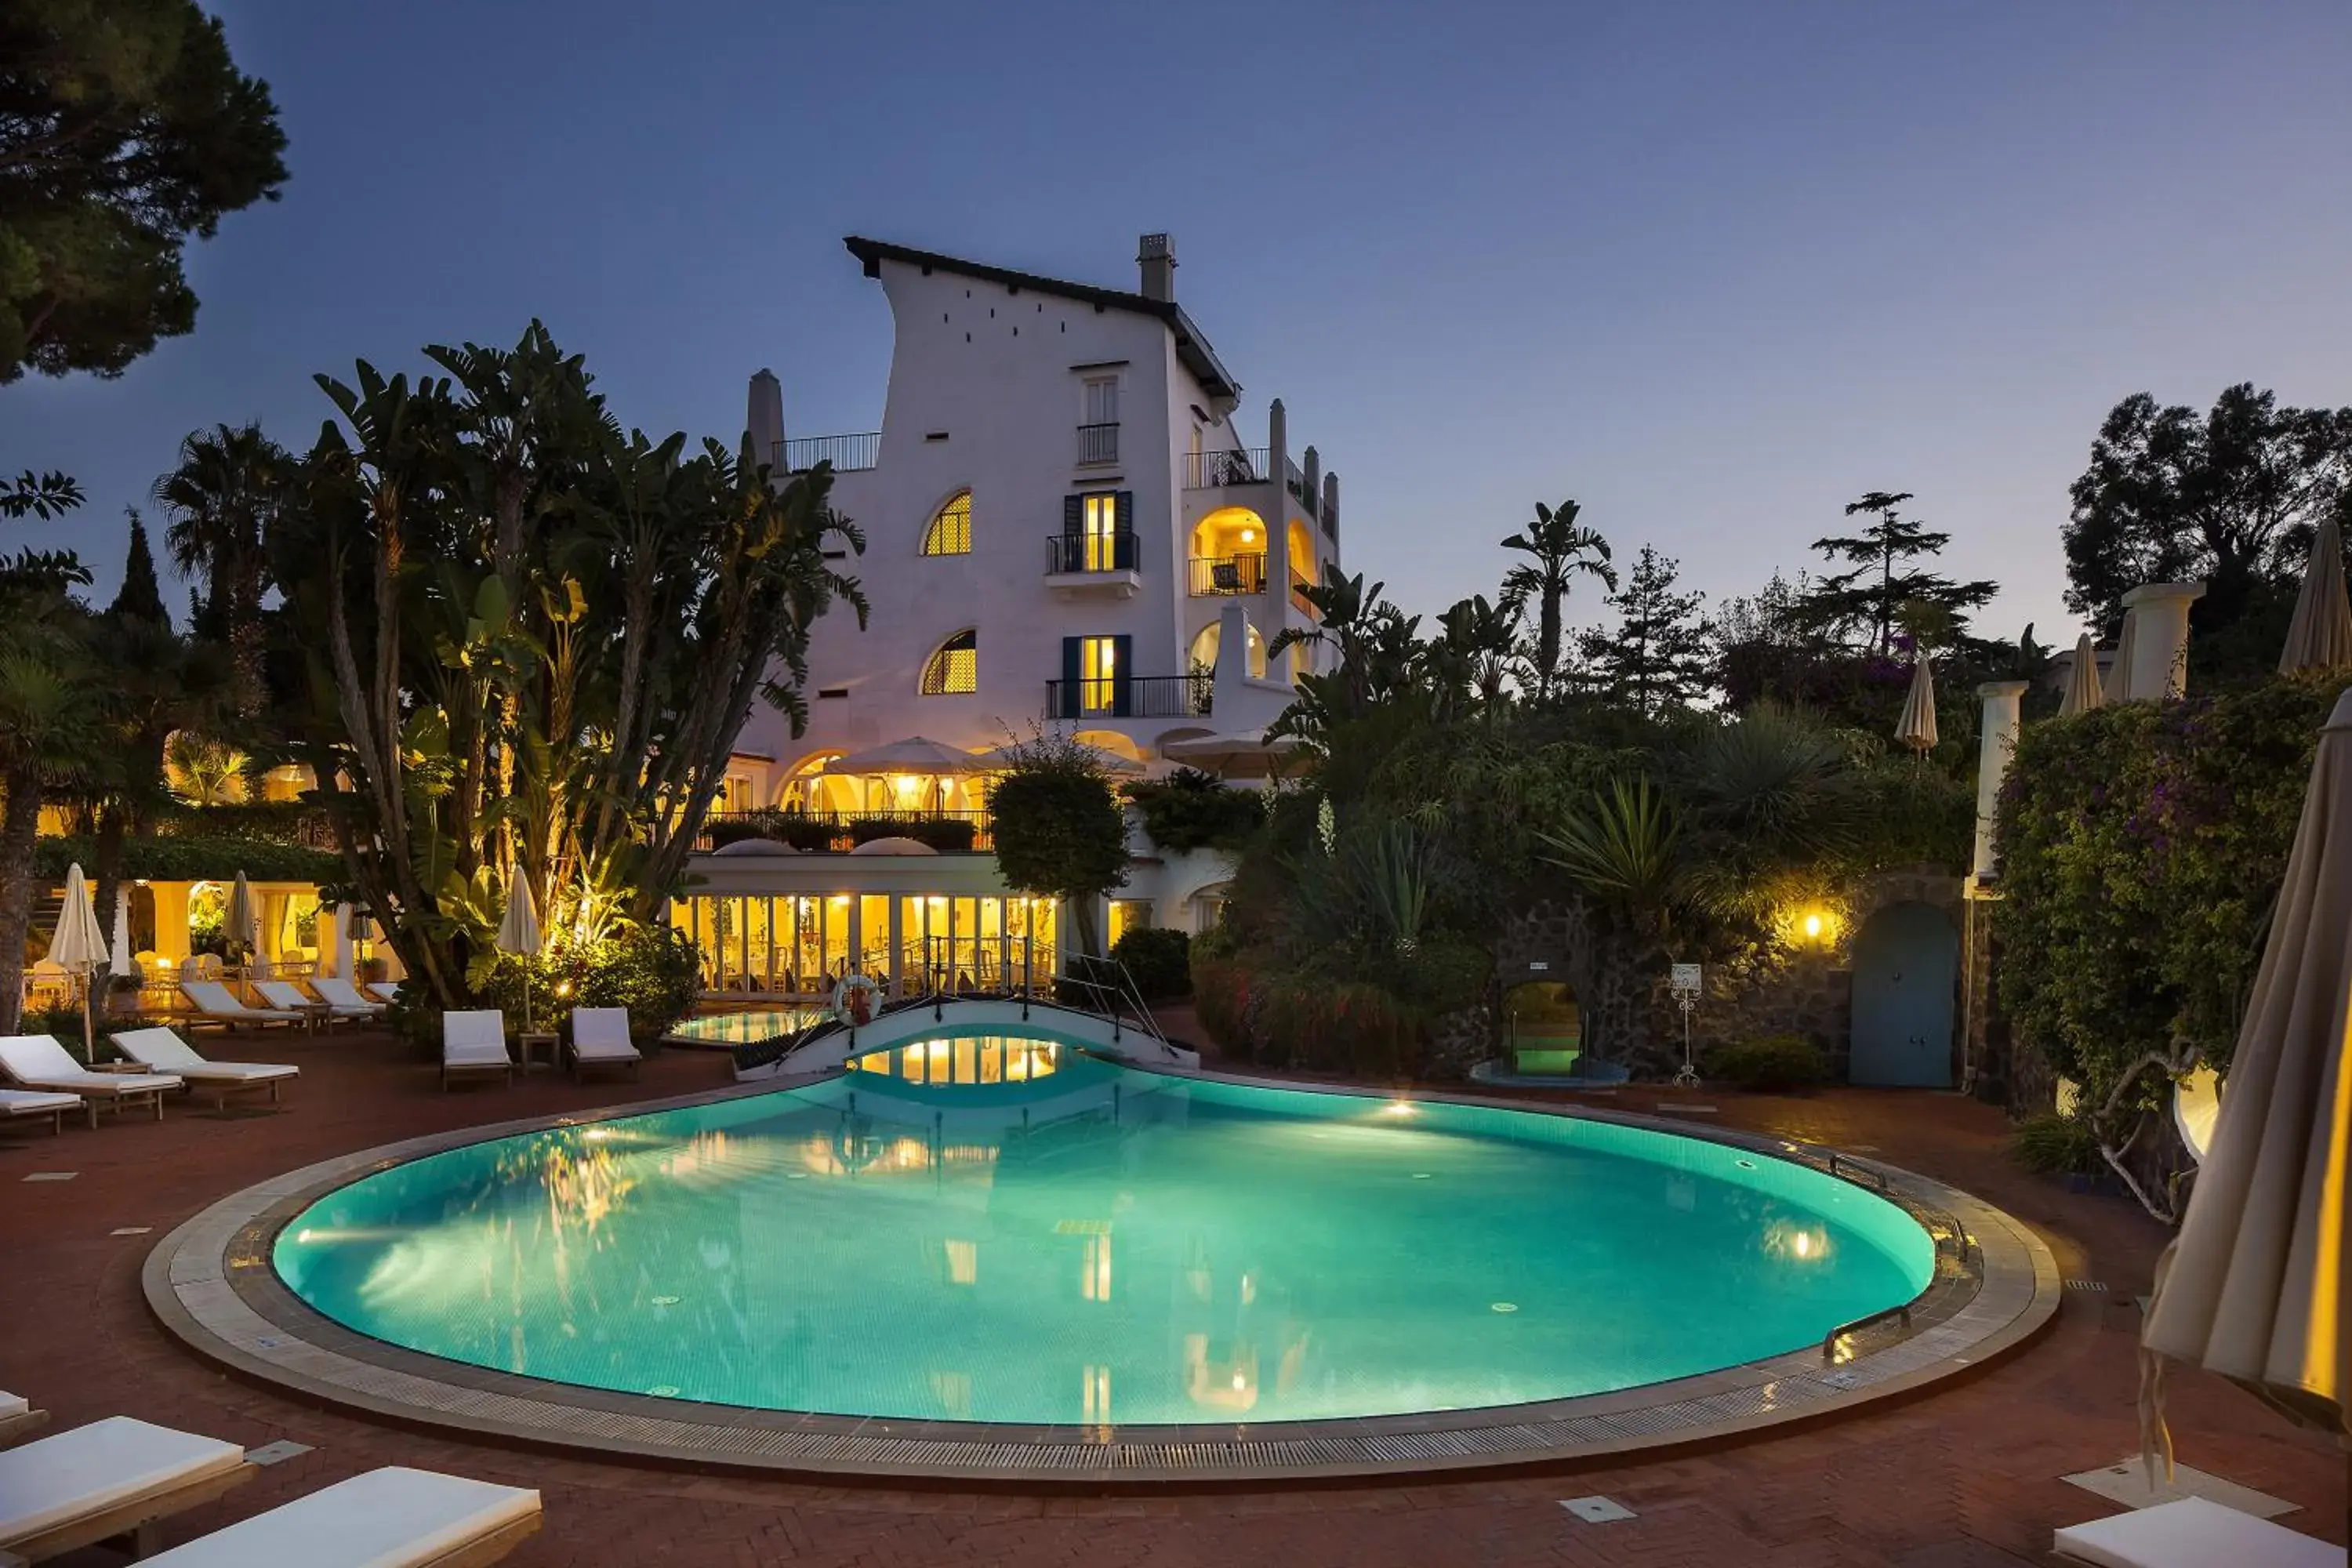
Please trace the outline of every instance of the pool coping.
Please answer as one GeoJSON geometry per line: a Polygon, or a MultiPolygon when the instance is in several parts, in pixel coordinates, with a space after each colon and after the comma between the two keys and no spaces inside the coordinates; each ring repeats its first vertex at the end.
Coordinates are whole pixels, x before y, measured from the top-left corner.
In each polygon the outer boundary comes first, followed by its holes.
{"type": "Polygon", "coordinates": [[[284,1287],[270,1262],[278,1230],[316,1198],[355,1179],[428,1154],[496,1139],[804,1088],[835,1074],[773,1079],[691,1095],[454,1130],[338,1156],[231,1194],[173,1229],[152,1249],[142,1269],[142,1290],[159,1322],[199,1354],[233,1372],[305,1398],[396,1423],[573,1455],[776,1476],[1103,1487],[1265,1483],[1576,1464],[1732,1440],[1769,1428],[1842,1416],[1979,1369],[2023,1347],[2053,1321],[2063,1292],[2054,1257],[2026,1224],[1957,1188],[1901,1168],[1789,1140],[1612,1110],[1433,1091],[1390,1091],[1218,1073],[1134,1068],[1255,1088],[1493,1108],[1643,1128],[1825,1169],[1895,1202],[1926,1225],[1952,1221],[1954,1254],[1937,1245],[1936,1277],[1899,1326],[1883,1322],[1843,1340],[1835,1362],[1815,1348],[1631,1389],[1504,1406],[1314,1421],[1130,1426],[1036,1426],[770,1411],[599,1390],[464,1364],[378,1342],[328,1320],[284,1287]]]}

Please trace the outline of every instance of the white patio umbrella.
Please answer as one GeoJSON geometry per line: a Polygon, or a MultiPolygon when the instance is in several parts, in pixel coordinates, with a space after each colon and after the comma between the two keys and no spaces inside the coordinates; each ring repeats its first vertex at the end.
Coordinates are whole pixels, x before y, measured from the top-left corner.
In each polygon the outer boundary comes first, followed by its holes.
{"type": "Polygon", "coordinates": [[[2337,524],[2330,519],[2317,529],[2278,668],[2283,673],[2352,666],[2352,598],[2348,598],[2342,558],[2342,541],[2337,524]]]}
{"type": "Polygon", "coordinates": [[[2060,717],[2072,717],[2104,706],[2105,696],[2098,670],[2095,646],[2087,631],[2079,637],[2060,710],[2060,717]]]}
{"type": "MultiPolygon", "coordinates": [[[[1085,742],[1072,742],[1072,745],[1085,753],[1108,773],[1123,776],[1139,775],[1144,770],[1143,764],[1106,748],[1085,742]]],[[[974,767],[983,771],[1005,768],[1013,764],[1019,743],[1013,742],[976,754],[970,759],[974,767]]]]}
{"type": "Polygon", "coordinates": [[[959,773],[971,771],[978,761],[971,753],[919,735],[877,746],[833,760],[823,771],[831,775],[866,775],[898,773],[959,773]]]}
{"type": "MultiPolygon", "coordinates": [[[[528,959],[538,955],[544,942],[529,882],[518,864],[509,863],[508,900],[495,942],[499,950],[528,959]]],[[[530,1026],[529,978],[527,974],[524,989],[524,1028],[527,1033],[530,1026]]]]}
{"type": "Polygon", "coordinates": [[[2170,1450],[2162,1430],[2163,1357],[2204,1367],[2237,1382],[2295,1421],[2345,1436],[2347,1384],[2352,1381],[2352,690],[2345,692],[2322,732],[2297,832],[2211,1134],[2181,1229],[2158,1264],[2157,1289],[2143,1330],[2142,1434],[2149,1453],[2170,1450]]]}
{"type": "Polygon", "coordinates": [[[86,1058],[95,1043],[90,1011],[89,978],[93,971],[106,964],[109,955],[95,913],[84,873],[77,862],[68,868],[62,909],[50,942],[49,958],[79,978],[82,984],[86,1058]]]}
{"type": "Polygon", "coordinates": [[[1278,770],[1280,763],[1305,749],[1305,742],[1291,734],[1269,739],[1261,731],[1239,731],[1165,742],[1160,749],[1165,757],[1236,777],[1262,777],[1278,770]]]}
{"type": "Polygon", "coordinates": [[[1937,745],[1938,738],[1932,668],[1924,647],[1916,653],[1913,677],[1895,732],[1897,742],[1922,756],[1937,745]]]}
{"type": "Polygon", "coordinates": [[[224,931],[233,958],[243,957],[249,960],[256,946],[256,918],[251,891],[246,873],[240,868],[236,875],[224,920],[224,931]]]}
{"type": "Polygon", "coordinates": [[[2126,611],[2119,634],[2111,669],[2113,673],[2113,689],[2106,694],[2111,700],[2119,701],[2131,700],[2136,697],[2131,686],[2134,651],[2136,615],[2126,611]]]}

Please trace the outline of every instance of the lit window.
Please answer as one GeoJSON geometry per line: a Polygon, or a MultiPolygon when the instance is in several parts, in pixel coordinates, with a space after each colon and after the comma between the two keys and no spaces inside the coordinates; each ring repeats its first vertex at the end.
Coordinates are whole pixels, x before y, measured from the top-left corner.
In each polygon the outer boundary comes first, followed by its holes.
{"type": "Polygon", "coordinates": [[[1117,639],[1112,637],[1095,637],[1080,639],[1081,712],[1088,714],[1108,713],[1112,709],[1117,680],[1117,639]]]}
{"type": "Polygon", "coordinates": [[[922,542],[921,553],[928,556],[964,554],[971,552],[971,499],[970,490],[961,492],[942,506],[930,521],[922,542]]]}
{"type": "Polygon", "coordinates": [[[1117,493],[1099,493],[1084,496],[1083,508],[1084,571],[1103,573],[1118,566],[1116,545],[1118,499],[1117,493]]]}
{"type": "Polygon", "coordinates": [[[923,695],[966,694],[977,691],[976,630],[967,629],[946,640],[931,657],[924,668],[920,689],[923,695]]]}

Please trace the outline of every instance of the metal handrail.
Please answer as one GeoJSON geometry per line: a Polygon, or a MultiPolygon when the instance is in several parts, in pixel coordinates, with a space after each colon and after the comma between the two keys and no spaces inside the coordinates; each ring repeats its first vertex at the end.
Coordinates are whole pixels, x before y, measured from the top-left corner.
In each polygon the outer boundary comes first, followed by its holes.
{"type": "Polygon", "coordinates": [[[794,438],[771,444],[771,466],[787,473],[803,473],[826,461],[837,471],[872,469],[878,465],[879,431],[843,435],[794,438]]]}
{"type": "Polygon", "coordinates": [[[1109,421],[1091,424],[1082,424],[1076,426],[1078,454],[1076,461],[1079,465],[1116,463],[1118,459],[1118,421],[1109,421]]]}
{"type": "Polygon", "coordinates": [[[1182,489],[1196,489],[1265,482],[1269,463],[1269,448],[1262,447],[1208,450],[1186,454],[1182,489]]]}
{"type": "Polygon", "coordinates": [[[1135,571],[1139,558],[1137,534],[1132,529],[1097,534],[1055,532],[1048,535],[1048,574],[1055,575],[1135,571]]]}
{"type": "Polygon", "coordinates": [[[1265,554],[1261,551],[1220,557],[1196,556],[1190,558],[1190,595],[1196,596],[1255,595],[1263,592],[1266,584],[1265,554]]]}
{"type": "Polygon", "coordinates": [[[1825,1363],[1834,1361],[1836,1341],[1847,1335],[1890,1318],[1899,1317],[1905,1327],[1909,1327],[1911,1319],[1911,1304],[1906,1302],[1898,1306],[1882,1310],[1832,1329],[1823,1339],[1822,1349],[1825,1363]]]}

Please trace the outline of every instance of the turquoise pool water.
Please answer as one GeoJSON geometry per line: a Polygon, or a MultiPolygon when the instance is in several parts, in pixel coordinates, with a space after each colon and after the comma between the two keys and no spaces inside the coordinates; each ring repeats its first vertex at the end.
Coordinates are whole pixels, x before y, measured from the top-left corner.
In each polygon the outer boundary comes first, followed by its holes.
{"type": "Polygon", "coordinates": [[[500,1140],[440,1153],[368,1176],[316,1202],[279,1234],[274,1264],[290,1288],[327,1316],[377,1339],[464,1363],[567,1383],[730,1405],[856,1415],[1037,1423],[1206,1423],[1356,1416],[1517,1403],[1609,1390],[1711,1370],[1813,1344],[1834,1325],[1910,1299],[1932,1278],[1933,1242],[1906,1214],[1864,1191],[1801,1167],[1691,1139],[1528,1113],[1256,1089],[1129,1071],[1044,1040],[954,1038],[891,1054],[834,1080],[793,1091],[500,1140]]]}
{"type": "Polygon", "coordinates": [[[822,1017],[825,1010],[814,1006],[714,1014],[685,1020],[671,1028],[670,1037],[701,1042],[731,1045],[756,1043],[787,1035],[822,1017]]]}

